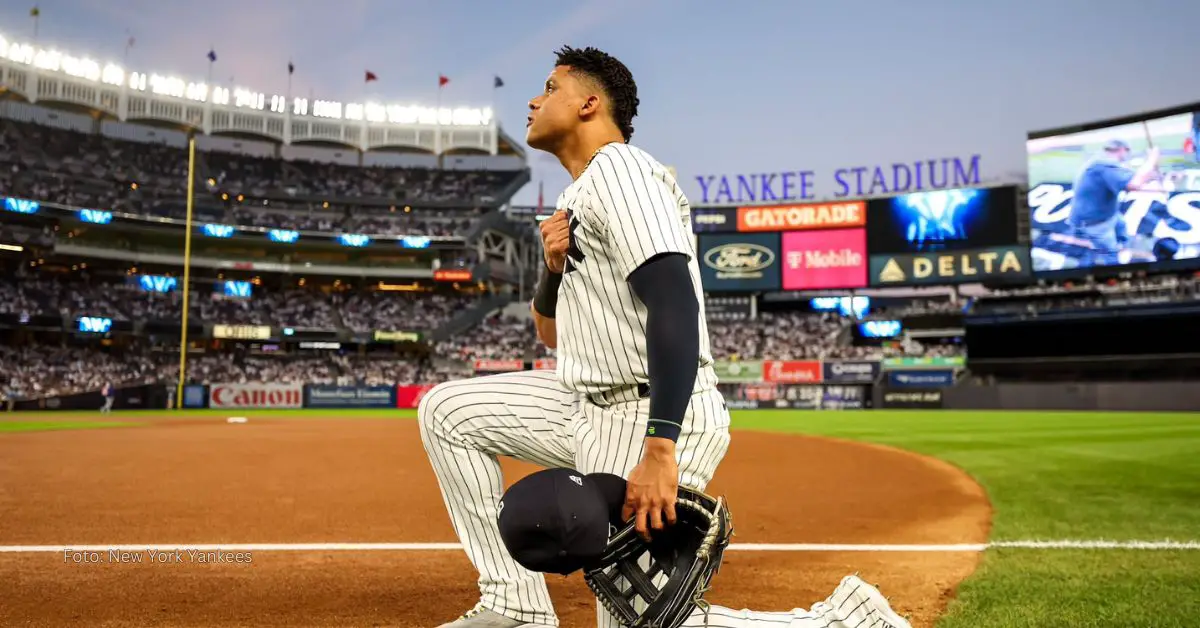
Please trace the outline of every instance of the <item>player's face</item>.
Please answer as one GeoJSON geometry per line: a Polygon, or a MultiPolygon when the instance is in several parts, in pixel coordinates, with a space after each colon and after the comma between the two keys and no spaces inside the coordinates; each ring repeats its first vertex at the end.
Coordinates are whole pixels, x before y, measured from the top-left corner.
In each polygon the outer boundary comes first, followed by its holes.
{"type": "Polygon", "coordinates": [[[527,142],[531,148],[550,151],[560,143],[561,139],[573,131],[580,122],[580,112],[587,101],[587,97],[582,95],[581,86],[578,80],[570,75],[566,66],[559,66],[550,74],[545,83],[543,93],[529,101],[530,111],[527,121],[527,142]]]}

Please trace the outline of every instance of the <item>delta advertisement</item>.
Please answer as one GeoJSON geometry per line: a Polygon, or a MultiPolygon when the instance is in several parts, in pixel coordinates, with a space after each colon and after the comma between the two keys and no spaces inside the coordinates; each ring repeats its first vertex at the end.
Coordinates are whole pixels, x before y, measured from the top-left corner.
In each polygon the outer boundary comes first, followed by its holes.
{"type": "Polygon", "coordinates": [[[890,386],[901,388],[932,388],[949,386],[953,384],[955,379],[955,371],[951,370],[894,370],[888,372],[888,382],[890,386]]]}
{"type": "Polygon", "coordinates": [[[217,383],[209,387],[209,408],[259,408],[292,409],[304,407],[304,393],[302,384],[277,384],[255,383],[238,384],[228,383],[217,383]]]}
{"type": "Polygon", "coordinates": [[[1026,142],[1033,272],[1038,273],[1134,264],[1152,264],[1158,267],[1193,267],[1200,263],[1200,104],[1084,125],[1076,128],[1033,132],[1026,142]]]}
{"type": "Polygon", "coordinates": [[[826,383],[859,383],[863,384],[872,383],[876,380],[881,370],[881,363],[877,361],[829,361],[823,363],[823,378],[826,383]]]}
{"type": "Polygon", "coordinates": [[[396,408],[397,387],[389,386],[349,386],[309,385],[304,388],[304,406],[311,408],[333,408],[342,409],[365,408],[396,408]]]}
{"type": "Polygon", "coordinates": [[[782,248],[784,257],[782,286],[784,290],[839,289],[863,288],[867,285],[868,260],[866,231],[862,229],[838,229],[838,230],[786,232],[782,234],[782,248]]]}
{"type": "Polygon", "coordinates": [[[1029,276],[1029,248],[1018,245],[929,253],[872,255],[870,259],[870,282],[871,287],[938,285],[983,282],[991,280],[1023,278],[1029,276]]]}

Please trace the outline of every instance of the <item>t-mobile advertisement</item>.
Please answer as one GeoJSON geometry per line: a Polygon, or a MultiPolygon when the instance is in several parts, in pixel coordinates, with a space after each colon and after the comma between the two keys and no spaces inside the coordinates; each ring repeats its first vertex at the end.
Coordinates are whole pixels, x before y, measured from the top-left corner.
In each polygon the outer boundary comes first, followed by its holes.
{"type": "Polygon", "coordinates": [[[841,229],[837,230],[805,231],[787,232],[782,234],[783,262],[783,289],[791,290],[860,288],[867,286],[868,258],[866,244],[866,233],[864,229],[841,229]]]}

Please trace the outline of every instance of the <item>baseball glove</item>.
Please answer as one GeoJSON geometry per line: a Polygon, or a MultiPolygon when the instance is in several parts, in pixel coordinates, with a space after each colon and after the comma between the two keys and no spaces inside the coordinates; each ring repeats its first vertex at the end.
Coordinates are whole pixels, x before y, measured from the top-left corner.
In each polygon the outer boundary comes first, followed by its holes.
{"type": "Polygon", "coordinates": [[[632,521],[612,536],[602,557],[584,568],[584,579],[602,605],[625,626],[632,628],[678,628],[698,607],[706,611],[709,605],[702,599],[721,564],[723,553],[733,533],[732,518],[723,498],[714,498],[696,490],[680,487],[676,508],[676,523],[653,533],[649,543],[639,536],[632,521]]]}

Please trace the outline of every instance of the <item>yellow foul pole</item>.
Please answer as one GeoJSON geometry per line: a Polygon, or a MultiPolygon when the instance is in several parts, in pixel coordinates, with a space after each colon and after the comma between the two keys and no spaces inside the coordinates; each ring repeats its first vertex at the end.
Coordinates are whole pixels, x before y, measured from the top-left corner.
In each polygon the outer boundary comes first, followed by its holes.
{"type": "Polygon", "coordinates": [[[186,360],[187,356],[190,283],[190,268],[191,242],[193,227],[192,220],[193,216],[195,169],[195,135],[193,131],[189,136],[188,159],[188,174],[186,206],[185,239],[184,264],[182,292],[183,296],[182,302],[181,332],[178,379],[175,398],[176,408],[181,409],[183,405],[183,390],[186,377],[186,360]]]}

